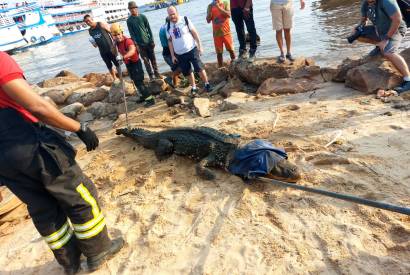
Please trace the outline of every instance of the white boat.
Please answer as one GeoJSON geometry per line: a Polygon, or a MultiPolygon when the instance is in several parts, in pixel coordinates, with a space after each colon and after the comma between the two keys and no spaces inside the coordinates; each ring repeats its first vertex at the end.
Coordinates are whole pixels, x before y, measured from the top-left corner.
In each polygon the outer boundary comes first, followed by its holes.
{"type": "Polygon", "coordinates": [[[128,6],[128,1],[131,1],[129,0],[96,0],[99,7],[100,7],[104,10],[105,14],[105,20],[109,23],[126,20],[127,19],[129,15],[128,6]]]}
{"type": "Polygon", "coordinates": [[[44,11],[51,15],[54,21],[54,25],[58,28],[60,32],[64,35],[75,33],[81,31],[87,30],[88,26],[83,22],[83,17],[87,14],[91,14],[96,21],[105,21],[105,15],[104,10],[98,7],[96,2],[83,2],[47,1],[42,1],[40,3],[44,11]]]}
{"type": "Polygon", "coordinates": [[[56,32],[55,26],[50,25],[50,23],[46,21],[42,12],[39,6],[35,3],[26,3],[21,6],[16,5],[16,7],[9,8],[4,10],[6,15],[12,18],[17,25],[20,32],[23,36],[27,43],[26,47],[27,46],[33,46],[53,41],[60,38],[61,35],[56,32]]]}
{"type": "Polygon", "coordinates": [[[12,18],[11,18],[4,13],[3,10],[0,10],[0,51],[8,52],[25,46],[28,44],[24,39],[17,25],[12,18]]]}

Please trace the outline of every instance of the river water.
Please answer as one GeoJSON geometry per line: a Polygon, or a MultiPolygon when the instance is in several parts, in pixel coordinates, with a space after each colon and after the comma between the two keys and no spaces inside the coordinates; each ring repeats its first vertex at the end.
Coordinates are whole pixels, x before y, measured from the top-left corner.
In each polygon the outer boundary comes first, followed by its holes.
{"type": "MultiPolygon", "coordinates": [[[[306,0],[306,8],[300,11],[299,0],[294,0],[295,15],[293,33],[293,55],[311,57],[320,65],[334,65],[340,62],[343,58],[361,55],[372,49],[372,47],[358,44],[349,45],[345,38],[359,20],[359,0],[306,0]]],[[[63,69],[67,69],[81,75],[90,72],[106,72],[106,68],[99,55],[98,50],[92,47],[88,40],[88,31],[66,36],[58,41],[45,45],[29,49],[24,52],[18,53],[13,56],[23,69],[29,82],[34,83],[53,76],[63,69]]],[[[187,15],[193,22],[200,34],[204,49],[203,62],[216,61],[212,36],[212,26],[205,21],[206,11],[209,0],[196,0],[177,7],[181,16],[187,15]]],[[[269,5],[271,0],[254,0],[254,14],[257,31],[261,39],[261,43],[257,53],[258,57],[266,57],[277,56],[279,52],[276,45],[275,35],[272,29],[271,16],[269,5]]],[[[168,67],[163,60],[161,53],[162,49],[160,45],[158,34],[160,26],[164,23],[166,15],[166,8],[145,13],[150,23],[157,45],[155,49],[158,63],[161,71],[167,71],[168,67]]],[[[235,25],[231,21],[231,29],[233,33],[236,48],[239,46],[236,39],[235,25]]],[[[410,42],[407,38],[402,48],[410,46],[410,42]]],[[[227,53],[224,58],[228,58],[227,53]]]]}

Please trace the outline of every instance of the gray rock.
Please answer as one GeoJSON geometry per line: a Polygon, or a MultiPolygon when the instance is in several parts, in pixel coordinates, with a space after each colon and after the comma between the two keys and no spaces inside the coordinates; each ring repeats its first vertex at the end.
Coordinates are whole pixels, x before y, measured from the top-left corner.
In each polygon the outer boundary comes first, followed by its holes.
{"type": "Polygon", "coordinates": [[[156,79],[149,82],[148,81],[147,87],[151,93],[151,94],[156,95],[160,94],[165,91],[169,89],[169,87],[163,79],[156,79]]]}
{"type": "Polygon", "coordinates": [[[66,106],[60,109],[60,113],[61,112],[65,115],[74,119],[82,112],[86,109],[85,108],[83,104],[77,102],[66,106]]]}
{"type": "Polygon", "coordinates": [[[88,88],[92,88],[93,86],[92,84],[87,82],[81,81],[77,81],[77,82],[61,85],[57,87],[49,89],[43,89],[44,93],[41,95],[50,97],[57,105],[61,105],[65,103],[68,97],[72,95],[75,91],[82,89],[88,88]]]}
{"type": "Polygon", "coordinates": [[[172,96],[168,96],[166,99],[166,103],[168,107],[171,107],[177,104],[181,104],[182,102],[180,97],[172,96]]]}
{"type": "Polygon", "coordinates": [[[117,112],[117,109],[116,105],[103,102],[95,102],[89,106],[86,110],[94,116],[94,118],[99,118],[104,117],[117,112]]]}
{"type": "MultiPolygon", "coordinates": [[[[110,103],[119,103],[123,102],[123,93],[122,88],[120,84],[114,84],[116,85],[112,85],[110,89],[108,94],[107,101],[110,103]]],[[[127,96],[132,96],[136,94],[136,91],[132,83],[130,82],[125,81],[124,84],[125,91],[127,96]]]]}
{"type": "Polygon", "coordinates": [[[223,101],[220,107],[220,111],[223,112],[237,109],[240,107],[236,104],[232,103],[228,101],[223,101]]]}
{"type": "Polygon", "coordinates": [[[195,98],[193,102],[194,107],[197,114],[202,117],[207,117],[211,116],[209,109],[210,105],[210,102],[208,98],[195,98]]]}
{"type": "Polygon", "coordinates": [[[83,112],[77,116],[77,120],[79,120],[81,122],[88,122],[94,120],[94,116],[90,113],[88,112],[83,112]]]}
{"type": "Polygon", "coordinates": [[[288,78],[280,79],[270,78],[263,82],[262,84],[258,89],[257,94],[266,95],[271,95],[290,94],[301,93],[309,91],[316,90],[318,87],[317,83],[304,79],[292,79],[288,78]]]}

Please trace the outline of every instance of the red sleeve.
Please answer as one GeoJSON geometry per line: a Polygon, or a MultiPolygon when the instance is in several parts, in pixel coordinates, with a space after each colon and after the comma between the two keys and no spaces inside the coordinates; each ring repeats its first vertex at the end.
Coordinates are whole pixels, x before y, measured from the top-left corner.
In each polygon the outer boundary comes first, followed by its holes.
{"type": "Polygon", "coordinates": [[[0,85],[3,85],[12,80],[16,79],[23,78],[23,72],[16,62],[7,53],[3,52],[0,51],[0,85]]]}
{"type": "Polygon", "coordinates": [[[132,39],[131,38],[127,38],[129,39],[126,39],[126,47],[128,50],[130,46],[135,45],[132,39]]]}

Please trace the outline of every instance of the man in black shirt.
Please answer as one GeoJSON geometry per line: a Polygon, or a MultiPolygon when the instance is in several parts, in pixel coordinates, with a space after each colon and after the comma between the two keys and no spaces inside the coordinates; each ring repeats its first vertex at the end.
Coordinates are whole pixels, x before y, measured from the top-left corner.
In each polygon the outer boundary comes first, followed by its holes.
{"type": "Polygon", "coordinates": [[[84,22],[90,27],[89,32],[90,36],[90,41],[94,47],[98,47],[101,56],[114,80],[116,80],[116,73],[113,67],[113,63],[117,67],[119,65],[116,59],[116,51],[110,32],[110,28],[108,24],[104,22],[95,22],[91,16],[87,14],[84,17],[84,22]]]}

